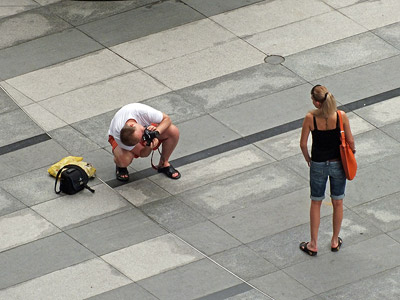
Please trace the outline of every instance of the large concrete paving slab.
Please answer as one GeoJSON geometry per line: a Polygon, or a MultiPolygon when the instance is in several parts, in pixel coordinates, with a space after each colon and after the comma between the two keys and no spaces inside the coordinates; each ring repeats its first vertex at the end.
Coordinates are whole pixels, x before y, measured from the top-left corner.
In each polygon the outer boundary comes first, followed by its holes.
{"type": "Polygon", "coordinates": [[[83,299],[133,282],[127,278],[102,260],[98,258],[85,261],[85,262],[62,269],[12,287],[8,289],[0,291],[0,297],[7,299],[26,299],[30,297],[44,299],[83,299]]]}
{"type": "Polygon", "coordinates": [[[1,36],[0,41],[0,48],[6,48],[52,33],[56,33],[72,26],[62,19],[48,12],[47,8],[38,8],[19,14],[11,16],[7,18],[0,19],[0,30],[1,36]]]}
{"type": "Polygon", "coordinates": [[[97,221],[68,230],[66,233],[97,255],[104,255],[124,248],[165,234],[167,232],[161,228],[154,222],[144,215],[139,211],[135,209],[131,209],[97,221]]]}
{"type": "Polygon", "coordinates": [[[175,90],[190,86],[207,80],[215,78],[262,63],[265,56],[266,55],[240,39],[236,38],[228,43],[218,43],[214,46],[182,57],[173,59],[156,65],[145,68],[144,70],[172,89],[175,90]],[[184,67],[188,65],[192,66],[189,69],[184,67]]]}
{"type": "Polygon", "coordinates": [[[378,2],[372,1],[374,2],[366,1],[358,2],[353,5],[343,8],[339,10],[340,12],[356,21],[358,23],[370,30],[375,29],[379,27],[385,26],[400,21],[400,16],[396,12],[400,7],[400,3],[394,0],[383,0],[378,2]],[[359,12],[364,10],[368,10],[368,17],[364,14],[360,14],[359,12]]]}
{"type": "Polygon", "coordinates": [[[285,273],[291,276],[317,294],[348,284],[356,280],[360,280],[388,269],[398,267],[400,263],[398,256],[394,254],[399,251],[400,245],[385,235],[381,235],[352,246],[340,249],[345,255],[338,256],[328,255],[321,256],[318,260],[310,260],[288,268],[284,269],[285,273]],[[374,247],[374,251],[369,251],[370,247],[374,247]],[[340,272],[345,268],[347,272],[340,272]],[[391,257],[390,261],[385,258],[391,257]],[[305,268],[309,272],[304,272],[305,268]],[[348,268],[351,264],[352,268],[348,268]]]}
{"type": "Polygon", "coordinates": [[[134,281],[139,281],[189,263],[195,261],[202,259],[203,255],[173,235],[167,234],[114,252],[101,256],[104,260],[114,266],[125,274],[134,281]]]}
{"type": "Polygon", "coordinates": [[[98,20],[78,27],[89,36],[98,41],[102,44],[109,47],[132,40],[188,23],[205,18],[199,13],[182,2],[168,1],[164,1],[149,6],[143,7],[98,20]],[[135,30],[124,30],[127,28],[135,28],[135,30]]]}
{"type": "Polygon", "coordinates": [[[103,46],[76,29],[69,29],[49,35],[48,35],[11,47],[0,50],[0,64],[2,71],[0,78],[4,80],[18,76],[33,71],[83,55],[103,48],[103,46]]]}
{"type": "Polygon", "coordinates": [[[218,44],[225,43],[236,38],[232,33],[218,25],[208,19],[198,21],[157,33],[118,45],[111,48],[117,54],[141,68],[153,65],[190,54],[191,53],[212,47],[218,44]],[[142,50],[147,48],[147,52],[142,50]]]}
{"type": "Polygon", "coordinates": [[[314,0],[310,1],[303,0],[299,1],[289,0],[284,0],[282,1],[264,1],[236,10],[211,17],[211,19],[233,32],[238,36],[243,37],[278,27],[314,16],[323,13],[328,12],[332,9],[323,2],[314,0]]]}
{"type": "Polygon", "coordinates": [[[8,83],[32,99],[36,102],[53,97],[84,86],[133,71],[137,68],[130,64],[114,53],[108,50],[102,50],[74,59],[69,60],[65,62],[22,75],[8,80],[8,83]]]}
{"type": "Polygon", "coordinates": [[[366,64],[371,63],[400,54],[399,50],[370,32],[367,32],[315,48],[309,51],[297,53],[287,57],[284,63],[285,66],[307,80],[311,81],[352,69],[366,64]]]}
{"type": "Polygon", "coordinates": [[[361,33],[367,31],[366,29],[337,11],[332,11],[296,22],[290,23],[286,25],[249,36],[245,40],[265,53],[279,55],[286,57],[287,56],[299,52],[310,49],[361,33]],[[340,23],[340,27],[335,26],[340,23]]]}
{"type": "Polygon", "coordinates": [[[254,3],[261,2],[261,0],[234,0],[230,1],[218,0],[185,0],[181,2],[183,2],[195,9],[201,13],[208,17],[226,12],[232,10],[249,5],[254,3]]]}
{"type": "Polygon", "coordinates": [[[154,0],[144,0],[122,1],[102,1],[98,2],[88,1],[71,1],[49,0],[42,0],[48,2],[41,5],[55,3],[52,5],[47,6],[49,11],[75,26],[93,22],[116,14],[151,4],[155,2],[154,0]]]}
{"type": "Polygon", "coordinates": [[[139,284],[144,287],[157,297],[163,299],[196,299],[213,293],[242,283],[238,278],[218,267],[207,259],[204,259],[187,265],[141,281],[139,281],[139,284]],[[181,273],[185,273],[185,277],[182,277],[181,273]]]}
{"type": "Polygon", "coordinates": [[[7,270],[7,275],[0,278],[0,289],[15,285],[70,266],[94,258],[94,254],[67,235],[63,233],[59,233],[47,237],[2,253],[0,255],[0,264],[2,269],[7,270]]]}

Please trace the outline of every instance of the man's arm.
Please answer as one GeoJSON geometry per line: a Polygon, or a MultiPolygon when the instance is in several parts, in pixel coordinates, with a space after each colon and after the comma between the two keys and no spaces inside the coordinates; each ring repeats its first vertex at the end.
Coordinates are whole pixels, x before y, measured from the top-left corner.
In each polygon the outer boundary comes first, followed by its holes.
{"type": "MultiPolygon", "coordinates": [[[[157,130],[158,131],[160,135],[162,135],[164,131],[168,129],[172,123],[172,122],[170,118],[167,114],[163,113],[163,118],[157,127],[151,125],[147,127],[149,130],[153,131],[157,130]]],[[[155,138],[154,138],[150,146],[148,146],[144,145],[144,148],[140,151],[140,155],[141,157],[145,157],[149,156],[153,148],[157,146],[159,143],[159,139],[155,138]]]]}
{"type": "Polygon", "coordinates": [[[172,123],[172,122],[170,118],[167,114],[163,113],[163,118],[162,120],[156,128],[155,130],[157,130],[161,135],[172,123]]]}

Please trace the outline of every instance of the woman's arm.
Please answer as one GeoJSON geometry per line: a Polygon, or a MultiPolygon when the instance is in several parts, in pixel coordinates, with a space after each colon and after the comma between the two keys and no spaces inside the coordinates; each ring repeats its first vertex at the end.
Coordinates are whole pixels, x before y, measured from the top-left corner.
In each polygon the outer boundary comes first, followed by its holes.
{"type": "Polygon", "coordinates": [[[303,155],[308,165],[310,165],[311,159],[311,158],[308,151],[308,138],[311,130],[312,118],[312,114],[308,113],[304,119],[302,127],[301,137],[300,140],[300,147],[303,155]]]}

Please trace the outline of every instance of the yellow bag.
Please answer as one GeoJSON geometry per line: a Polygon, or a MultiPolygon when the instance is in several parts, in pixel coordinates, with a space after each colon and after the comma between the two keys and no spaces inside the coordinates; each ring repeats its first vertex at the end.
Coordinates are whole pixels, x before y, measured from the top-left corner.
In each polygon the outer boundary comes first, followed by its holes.
{"type": "Polygon", "coordinates": [[[58,162],[54,164],[48,169],[48,173],[54,177],[56,177],[57,174],[60,169],[64,166],[70,164],[77,165],[83,169],[84,169],[87,174],[89,178],[94,177],[95,177],[96,169],[92,164],[82,161],[84,157],[82,157],[69,156],[62,159],[58,162]]]}

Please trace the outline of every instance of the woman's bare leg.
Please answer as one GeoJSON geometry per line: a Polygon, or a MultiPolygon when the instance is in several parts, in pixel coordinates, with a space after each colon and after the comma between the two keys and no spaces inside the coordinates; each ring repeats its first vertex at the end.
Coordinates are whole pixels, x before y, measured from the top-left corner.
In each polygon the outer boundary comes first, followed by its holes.
{"type": "Polygon", "coordinates": [[[333,212],[333,217],[332,221],[333,225],[333,233],[331,243],[331,247],[335,249],[338,245],[338,237],[340,232],[343,216],[343,199],[337,200],[333,200],[332,198],[333,212]]]}
{"type": "Polygon", "coordinates": [[[318,251],[318,247],[317,243],[318,239],[318,234],[320,223],[320,210],[322,202],[323,201],[316,201],[312,200],[311,202],[310,211],[310,231],[311,239],[308,245],[307,246],[308,249],[312,251],[318,251]]]}

